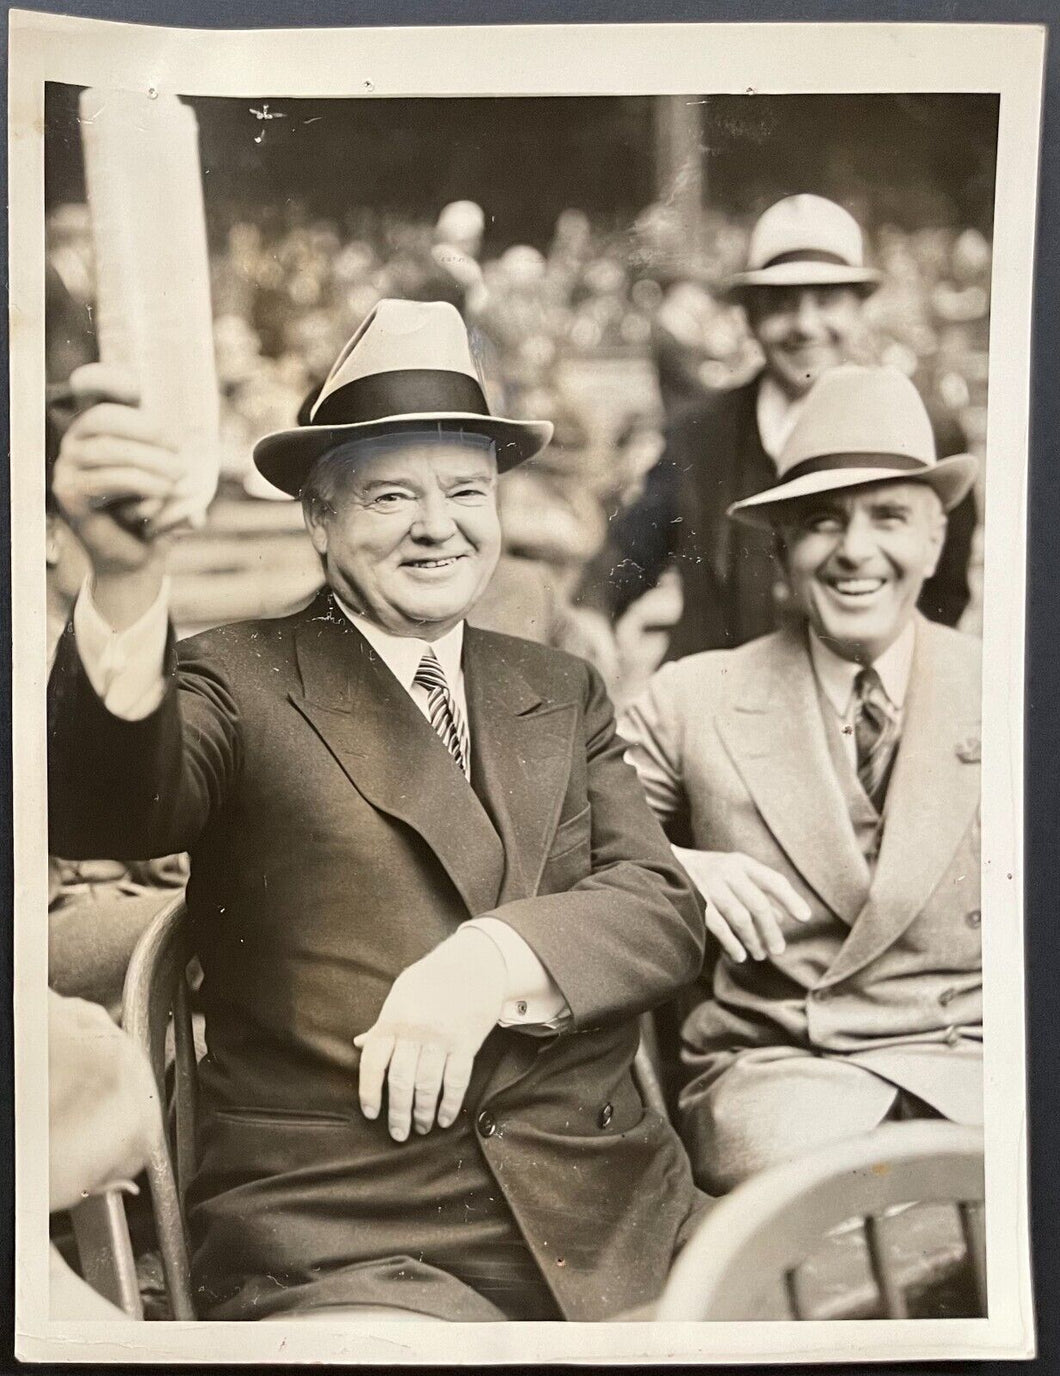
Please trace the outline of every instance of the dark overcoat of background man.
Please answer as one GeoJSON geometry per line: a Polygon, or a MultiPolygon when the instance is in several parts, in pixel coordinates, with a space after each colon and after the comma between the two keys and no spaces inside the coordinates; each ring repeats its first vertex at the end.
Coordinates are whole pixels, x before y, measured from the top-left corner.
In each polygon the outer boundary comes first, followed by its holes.
{"type": "MultiPolygon", "coordinates": [[[[768,488],[776,479],[778,457],[814,382],[831,368],[854,359],[864,330],[863,303],[876,289],[881,275],[865,263],[861,229],[845,209],[821,196],[802,194],[779,200],[760,217],[751,232],[746,269],[727,282],[726,295],[740,303],[763,356],[763,366],[746,384],[692,402],[670,423],[663,456],[649,477],[641,508],[623,518],[624,556],[641,569],[641,582],[649,587],[672,558],[682,581],[683,608],[668,645],[670,660],[709,649],[731,648],[775,629],[785,611],[786,583],[775,559],[771,533],[732,524],[725,513],[733,502],[768,488]]],[[[976,522],[975,498],[969,492],[950,516],[938,568],[924,584],[919,608],[929,618],[955,627],[969,602],[968,568],[976,522]]],[[[935,407],[931,412],[936,452],[943,458],[964,451],[967,441],[956,417],[935,407]]]]}

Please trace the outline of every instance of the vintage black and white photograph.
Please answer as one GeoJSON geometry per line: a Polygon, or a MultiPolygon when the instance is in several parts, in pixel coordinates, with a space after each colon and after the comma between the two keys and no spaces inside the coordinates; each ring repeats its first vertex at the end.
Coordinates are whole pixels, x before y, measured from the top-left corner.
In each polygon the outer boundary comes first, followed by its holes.
{"type": "Polygon", "coordinates": [[[928,80],[914,26],[750,26],[598,27],[578,34],[595,74],[546,60],[546,31],[496,29],[474,65],[444,29],[188,34],[21,13],[12,24],[12,526],[15,555],[16,1044],[21,1355],[52,1360],[349,1361],[1033,1355],[1024,1179],[1020,737],[1028,340],[1042,31],[953,25],[928,80]],[[853,57],[839,86],[821,48],[853,57]]]}

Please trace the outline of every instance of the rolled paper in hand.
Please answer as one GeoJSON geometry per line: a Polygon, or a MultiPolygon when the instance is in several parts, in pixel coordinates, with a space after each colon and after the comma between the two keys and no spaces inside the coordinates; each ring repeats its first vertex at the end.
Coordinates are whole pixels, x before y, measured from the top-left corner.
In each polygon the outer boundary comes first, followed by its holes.
{"type": "Polygon", "coordinates": [[[219,468],[219,398],[214,355],[210,283],[197,123],[193,110],[176,97],[96,88],[81,93],[79,107],[96,266],[96,318],[101,362],[120,366],[139,379],[142,406],[178,445],[187,462],[177,492],[150,522],[155,532],[202,524],[217,487],[219,468]]]}

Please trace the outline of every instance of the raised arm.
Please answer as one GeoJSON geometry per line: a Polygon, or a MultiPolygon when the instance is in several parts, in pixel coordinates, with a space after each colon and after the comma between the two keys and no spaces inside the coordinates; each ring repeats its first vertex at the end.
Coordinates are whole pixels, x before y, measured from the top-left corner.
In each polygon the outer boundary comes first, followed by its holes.
{"type": "Polygon", "coordinates": [[[135,388],[116,370],[93,364],[71,380],[90,406],[76,418],[63,438],[52,489],[64,517],[86,549],[91,571],[69,627],[61,639],[49,684],[49,811],[52,851],[74,859],[104,855],[120,859],[141,859],[183,851],[193,843],[211,807],[219,800],[236,758],[237,733],[232,695],[223,677],[206,665],[188,667],[178,695],[175,649],[168,631],[165,576],[171,533],[165,523],[183,472],[177,448],[137,406],[135,388]]]}

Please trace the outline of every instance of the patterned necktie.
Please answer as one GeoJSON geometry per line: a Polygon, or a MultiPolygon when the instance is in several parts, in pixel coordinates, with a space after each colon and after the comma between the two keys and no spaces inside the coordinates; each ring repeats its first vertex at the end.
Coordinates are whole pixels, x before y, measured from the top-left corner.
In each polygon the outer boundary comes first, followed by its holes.
{"type": "Polygon", "coordinates": [[[855,679],[855,734],[857,753],[857,772],[860,783],[878,811],[882,812],[899,736],[898,722],[876,669],[870,667],[861,670],[855,679]]]}
{"type": "Polygon", "coordinates": [[[412,682],[428,691],[428,711],[430,723],[466,777],[470,778],[470,743],[467,728],[456,702],[451,693],[442,668],[433,650],[428,648],[422,658],[412,682]]]}

